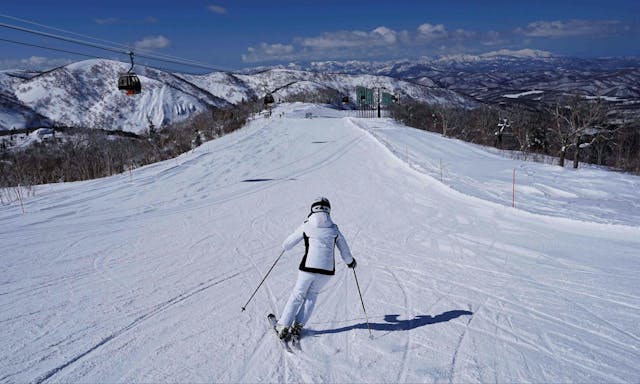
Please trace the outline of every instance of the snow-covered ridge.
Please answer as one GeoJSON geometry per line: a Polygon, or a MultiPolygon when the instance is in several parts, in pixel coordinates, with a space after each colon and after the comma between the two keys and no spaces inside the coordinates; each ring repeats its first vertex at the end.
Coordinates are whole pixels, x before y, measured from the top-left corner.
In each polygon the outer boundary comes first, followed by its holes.
{"type": "Polygon", "coordinates": [[[515,50],[501,49],[503,50],[493,51],[477,55],[472,55],[468,54],[462,55],[450,55],[442,56],[435,60],[437,62],[447,62],[451,61],[464,62],[474,62],[490,60],[498,58],[507,59],[511,58],[520,59],[528,59],[551,58],[555,56],[552,52],[529,49],[515,50]]]}
{"type": "Polygon", "coordinates": [[[355,74],[373,74],[403,79],[431,86],[441,87],[489,104],[512,103],[528,103],[534,106],[543,103],[552,103],[567,94],[579,94],[591,97],[602,97],[608,102],[614,103],[614,108],[627,116],[639,116],[640,90],[640,57],[581,58],[556,56],[549,52],[528,49],[518,51],[502,50],[473,55],[454,55],[439,57],[422,57],[417,59],[374,62],[351,61],[339,62],[335,61],[313,62],[307,65],[298,64],[296,68],[322,72],[335,72],[355,74]],[[544,93],[523,95],[515,99],[502,96],[506,94],[520,94],[529,90],[538,90],[544,93]]]}
{"type": "Polygon", "coordinates": [[[134,68],[143,85],[143,93],[135,96],[127,96],[117,89],[118,74],[128,71],[128,64],[107,60],[97,59],[78,62],[35,75],[19,77],[0,73],[0,95],[6,95],[4,106],[0,104],[0,129],[7,129],[28,127],[29,119],[18,118],[15,107],[8,101],[13,100],[23,108],[31,110],[33,115],[42,116],[55,124],[137,132],[145,131],[151,121],[156,127],[183,120],[210,107],[224,107],[254,98],[259,98],[272,91],[275,97],[281,99],[304,92],[313,93],[322,90],[333,90],[338,98],[342,95],[348,95],[355,99],[356,86],[379,86],[394,94],[411,97],[424,102],[466,106],[474,105],[474,101],[453,91],[437,87],[427,81],[417,83],[386,76],[323,73],[286,69],[272,69],[250,74],[239,74],[216,72],[204,75],[191,75],[167,72],[140,66],[134,68]]]}
{"type": "Polygon", "coordinates": [[[501,49],[503,50],[493,51],[479,55],[483,57],[508,56],[520,58],[549,58],[555,56],[552,52],[532,49],[511,50],[507,49],[501,49]]]}
{"type": "Polygon", "coordinates": [[[157,126],[179,121],[210,107],[221,107],[264,96],[266,92],[273,92],[277,99],[308,92],[328,91],[355,97],[355,86],[380,87],[398,95],[411,97],[419,101],[470,107],[479,101],[490,103],[551,101],[566,93],[578,93],[593,97],[603,97],[636,115],[640,104],[640,59],[632,58],[581,59],[555,56],[549,52],[526,49],[518,51],[502,50],[476,55],[464,55],[379,62],[351,61],[329,61],[256,69],[233,73],[216,72],[203,75],[171,73],[139,66],[135,68],[143,83],[144,93],[135,97],[127,97],[116,88],[117,76],[129,68],[128,64],[106,60],[85,60],[42,73],[11,71],[0,71],[0,130],[51,123],[138,132],[147,128],[149,119],[157,126]],[[542,95],[522,94],[527,90],[540,90],[542,95]],[[518,100],[501,96],[519,94],[518,100]]]}

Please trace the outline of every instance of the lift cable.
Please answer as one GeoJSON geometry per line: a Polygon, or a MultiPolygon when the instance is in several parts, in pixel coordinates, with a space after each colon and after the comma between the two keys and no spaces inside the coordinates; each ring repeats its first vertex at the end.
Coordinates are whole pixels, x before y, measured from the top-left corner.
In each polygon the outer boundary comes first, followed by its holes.
{"type": "Polygon", "coordinates": [[[3,27],[20,31],[51,38],[73,43],[88,46],[94,48],[105,50],[113,52],[120,54],[124,54],[128,55],[130,53],[127,51],[103,45],[100,45],[80,40],[73,38],[56,35],[45,32],[35,30],[13,25],[2,23],[0,21],[0,27],[3,27]]]}
{"type": "MultiPolygon", "coordinates": [[[[111,60],[111,59],[104,57],[66,50],[55,48],[29,43],[13,40],[2,38],[0,38],[0,41],[27,46],[48,50],[71,54],[96,59],[111,60]]],[[[159,66],[144,64],[138,64],[137,65],[158,70],[163,71],[168,73],[172,73],[176,72],[175,70],[159,66]]],[[[193,73],[188,71],[180,71],[181,74],[198,75],[197,73],[193,73]]]]}
{"type": "Polygon", "coordinates": [[[58,28],[49,26],[47,25],[24,19],[15,17],[8,15],[0,13],[0,17],[1,17],[24,23],[33,25],[72,35],[89,39],[105,43],[122,46],[126,48],[126,46],[116,42],[105,40],[100,39],[89,36],[58,28]]]}
{"type": "Polygon", "coordinates": [[[101,59],[103,58],[101,57],[72,51],[55,48],[48,47],[24,42],[17,41],[3,38],[0,38],[0,42],[1,41],[17,44],[49,50],[76,55],[92,58],[101,59]]]}
{"type": "MultiPolygon", "coordinates": [[[[50,38],[81,45],[125,55],[129,55],[132,50],[125,51],[125,50],[109,46],[97,44],[69,37],[62,36],[45,32],[8,24],[0,22],[0,27],[3,27],[50,38]]],[[[202,65],[194,63],[191,63],[180,60],[176,60],[158,57],[148,54],[136,54],[136,56],[146,58],[151,60],[164,62],[186,66],[195,67],[214,71],[225,72],[230,72],[207,65],[202,65]]]]}
{"type": "MultiPolygon", "coordinates": [[[[128,51],[132,51],[132,48],[126,45],[119,43],[107,40],[105,40],[86,35],[81,34],[63,29],[57,28],[33,21],[20,18],[0,13],[0,17],[2,17],[13,20],[33,25],[76,36],[104,43],[106,43],[125,48],[128,51]]],[[[137,49],[137,51],[150,54],[162,58],[166,58],[180,61],[185,63],[189,63],[196,64],[204,66],[210,66],[210,65],[192,60],[170,55],[160,54],[151,50],[145,49],[137,49]]]]}

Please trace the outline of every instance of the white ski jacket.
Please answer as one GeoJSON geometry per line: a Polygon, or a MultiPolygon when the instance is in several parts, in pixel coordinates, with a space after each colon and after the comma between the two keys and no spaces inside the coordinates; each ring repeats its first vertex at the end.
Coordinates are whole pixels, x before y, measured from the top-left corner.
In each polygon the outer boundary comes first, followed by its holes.
{"type": "Polygon", "coordinates": [[[313,214],[285,240],[282,246],[285,251],[290,250],[303,239],[305,242],[305,253],[300,264],[299,270],[303,271],[327,275],[335,275],[335,266],[334,249],[337,244],[342,259],[346,264],[350,264],[353,260],[348,244],[335,223],[333,223],[329,214],[325,212],[318,212],[313,214]]]}

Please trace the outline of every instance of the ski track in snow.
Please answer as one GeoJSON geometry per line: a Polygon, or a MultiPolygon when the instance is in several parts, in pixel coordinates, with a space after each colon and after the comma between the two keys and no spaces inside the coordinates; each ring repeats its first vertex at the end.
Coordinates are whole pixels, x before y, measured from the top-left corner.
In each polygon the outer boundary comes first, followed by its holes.
{"type": "Polygon", "coordinates": [[[638,206],[630,197],[640,178],[615,174],[607,184],[587,184],[609,176],[594,168],[570,173],[552,167],[506,159],[482,148],[397,125],[388,120],[343,118],[341,112],[310,105],[294,104],[278,107],[273,114],[285,113],[285,118],[255,119],[246,127],[177,158],[104,179],[36,187],[36,195],[25,202],[26,215],[16,206],[0,206],[2,254],[0,284],[0,381],[5,382],[495,382],[635,382],[640,380],[640,292],[638,206]],[[302,351],[284,352],[266,323],[266,313],[280,314],[295,280],[302,247],[286,252],[244,313],[239,311],[280,252],[281,241],[306,218],[309,201],[320,194],[331,198],[334,216],[358,261],[358,276],[373,336],[371,340],[351,269],[336,261],[337,272],[322,292],[302,343],[302,351]],[[501,201],[510,192],[509,175],[498,169],[521,169],[530,184],[521,192],[539,207],[513,210],[501,201]],[[447,168],[440,183],[440,158],[447,168]],[[587,196],[596,204],[575,200],[587,196]],[[311,111],[314,119],[302,118],[311,111]]]}
{"type": "Polygon", "coordinates": [[[163,303],[156,305],[154,309],[140,316],[123,328],[104,338],[100,342],[83,352],[46,373],[42,376],[36,379],[36,383],[42,383],[72,364],[93,352],[115,338],[137,326],[144,321],[160,312],[165,310],[171,306],[176,304],[221,283],[238,276],[242,272],[239,272],[230,276],[219,279],[215,278],[201,284],[195,289],[189,292],[186,292],[163,303]]]}

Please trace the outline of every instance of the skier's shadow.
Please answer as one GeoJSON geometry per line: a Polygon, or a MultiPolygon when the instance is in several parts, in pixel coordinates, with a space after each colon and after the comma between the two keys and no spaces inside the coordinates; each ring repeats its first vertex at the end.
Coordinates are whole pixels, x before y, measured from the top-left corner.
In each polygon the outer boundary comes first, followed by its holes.
{"type": "MultiPolygon", "coordinates": [[[[425,315],[418,315],[412,319],[402,320],[398,319],[399,315],[395,314],[389,315],[385,315],[384,319],[385,323],[369,323],[371,330],[382,331],[406,331],[415,329],[423,326],[440,323],[447,322],[462,316],[469,315],[473,315],[473,312],[462,310],[451,310],[435,316],[425,315]]],[[[334,329],[316,330],[308,330],[309,336],[314,336],[324,334],[332,334],[350,331],[356,329],[368,329],[367,323],[361,323],[334,329]]]]}

